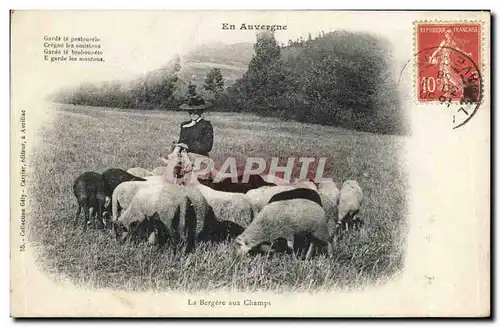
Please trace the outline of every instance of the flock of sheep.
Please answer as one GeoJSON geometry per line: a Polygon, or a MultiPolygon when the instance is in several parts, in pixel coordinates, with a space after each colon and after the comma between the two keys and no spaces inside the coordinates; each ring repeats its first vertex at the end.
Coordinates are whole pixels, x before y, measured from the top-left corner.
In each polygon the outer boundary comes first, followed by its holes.
{"type": "Polygon", "coordinates": [[[191,253],[199,242],[219,242],[232,239],[239,254],[285,252],[309,259],[319,250],[327,250],[328,256],[333,253],[332,242],[346,230],[362,228],[362,221],[358,218],[363,196],[361,188],[355,180],[346,180],[339,189],[333,181],[323,181],[318,183],[307,181],[291,184],[274,176],[264,175],[252,175],[248,182],[243,183],[238,175],[238,183],[233,183],[229,177],[217,183],[212,179],[196,179],[192,182],[181,185],[165,182],[167,167],[162,166],[150,171],[136,167],[127,171],[116,168],[108,169],[101,174],[94,172],[85,172],[76,178],[73,185],[74,193],[78,203],[76,224],[83,209],[85,219],[84,229],[89,225],[108,230],[121,244],[127,240],[143,241],[160,246],[168,244],[185,246],[185,253],[191,253]],[[337,226],[332,231],[327,223],[333,219],[337,226]]]}

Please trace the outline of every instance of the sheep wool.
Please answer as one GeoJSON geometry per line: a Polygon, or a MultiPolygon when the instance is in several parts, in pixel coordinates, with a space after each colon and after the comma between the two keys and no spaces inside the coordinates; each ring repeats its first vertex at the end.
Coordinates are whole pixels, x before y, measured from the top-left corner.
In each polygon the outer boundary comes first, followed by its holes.
{"type": "Polygon", "coordinates": [[[320,196],[322,201],[323,207],[325,210],[327,221],[335,221],[338,214],[338,204],[340,192],[336,184],[332,180],[327,182],[322,182],[318,184],[318,193],[320,196]]]}
{"type": "Polygon", "coordinates": [[[357,216],[359,212],[362,203],[363,197],[363,193],[361,188],[359,184],[354,180],[348,180],[343,183],[340,191],[338,209],[338,224],[341,225],[347,223],[351,221],[355,221],[359,219],[357,216]]]}
{"type": "Polygon", "coordinates": [[[207,186],[200,184],[198,184],[192,187],[194,187],[198,189],[204,197],[213,211],[213,213],[217,221],[231,221],[244,227],[249,225],[253,219],[255,211],[255,209],[251,202],[247,199],[246,195],[241,193],[234,193],[217,191],[207,186]]]}
{"type": "Polygon", "coordinates": [[[247,198],[253,205],[257,211],[261,211],[264,207],[274,195],[286,191],[292,190],[296,187],[289,185],[279,185],[277,186],[264,186],[256,189],[250,190],[246,193],[247,198]]]}
{"type": "MultiPolygon", "coordinates": [[[[138,186],[136,193],[127,209],[117,220],[119,226],[129,226],[128,231],[134,233],[133,237],[149,236],[148,242],[151,242],[151,232],[158,234],[158,241],[161,245],[168,236],[175,242],[182,241],[187,242],[186,252],[190,252],[195,246],[200,236],[210,234],[215,225],[215,217],[209,215],[209,207],[207,201],[198,189],[192,187],[169,184],[147,182],[138,186]]],[[[130,189],[134,187],[131,183],[130,189]]]]}
{"type": "Polygon", "coordinates": [[[112,205],[112,221],[116,221],[118,218],[121,210],[127,209],[132,201],[133,198],[140,189],[152,186],[153,185],[159,185],[159,182],[155,181],[148,181],[147,182],[139,181],[134,181],[124,182],[118,185],[113,192],[111,201],[112,205]]]}
{"type": "Polygon", "coordinates": [[[254,247],[262,243],[270,243],[279,238],[285,238],[289,244],[293,242],[295,233],[306,233],[312,235],[312,240],[306,258],[311,258],[317,246],[325,244],[328,246],[328,254],[330,255],[334,252],[330,240],[330,234],[325,215],[325,211],[319,204],[307,199],[296,198],[283,201],[273,202],[265,206],[262,210],[245,230],[245,231],[236,238],[235,242],[239,253],[244,254],[248,253],[254,247]]]}
{"type": "Polygon", "coordinates": [[[128,173],[133,175],[137,177],[142,177],[142,178],[153,175],[152,172],[151,172],[146,169],[139,167],[134,167],[127,170],[128,173]]]}
{"type": "Polygon", "coordinates": [[[129,235],[133,238],[139,238],[140,234],[149,235],[153,229],[158,232],[158,240],[161,246],[167,238],[171,239],[174,243],[181,241],[187,242],[186,252],[190,252],[195,247],[195,226],[196,222],[194,214],[190,214],[189,210],[194,211],[189,207],[188,199],[183,192],[179,192],[178,187],[167,185],[151,185],[153,186],[141,189],[137,192],[129,206],[114,224],[114,230],[117,237],[122,240],[129,235]],[[174,221],[179,223],[174,225],[174,221]]]}

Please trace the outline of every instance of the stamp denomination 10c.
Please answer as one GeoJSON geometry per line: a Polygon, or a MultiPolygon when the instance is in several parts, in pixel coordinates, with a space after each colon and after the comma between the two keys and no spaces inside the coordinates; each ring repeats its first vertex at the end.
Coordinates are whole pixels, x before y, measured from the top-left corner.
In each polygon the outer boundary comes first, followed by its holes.
{"type": "Polygon", "coordinates": [[[417,101],[421,103],[438,102],[450,107],[457,107],[453,115],[453,122],[454,128],[459,127],[469,120],[478,109],[481,99],[481,89],[482,85],[481,74],[481,24],[457,22],[458,23],[422,23],[416,24],[416,44],[417,56],[416,93],[417,101]]]}

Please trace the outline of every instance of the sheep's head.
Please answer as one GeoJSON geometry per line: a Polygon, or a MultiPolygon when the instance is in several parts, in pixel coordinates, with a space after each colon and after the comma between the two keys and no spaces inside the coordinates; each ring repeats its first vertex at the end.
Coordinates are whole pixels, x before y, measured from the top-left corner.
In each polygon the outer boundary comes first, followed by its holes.
{"type": "Polygon", "coordinates": [[[146,241],[151,242],[151,236],[153,240],[156,240],[155,233],[155,229],[153,228],[152,221],[144,214],[144,219],[140,221],[134,221],[130,223],[129,228],[129,235],[133,241],[137,242],[142,241],[146,241]]]}
{"type": "Polygon", "coordinates": [[[246,255],[251,249],[250,245],[249,247],[245,239],[240,235],[235,239],[236,253],[239,255],[246,255]]]}

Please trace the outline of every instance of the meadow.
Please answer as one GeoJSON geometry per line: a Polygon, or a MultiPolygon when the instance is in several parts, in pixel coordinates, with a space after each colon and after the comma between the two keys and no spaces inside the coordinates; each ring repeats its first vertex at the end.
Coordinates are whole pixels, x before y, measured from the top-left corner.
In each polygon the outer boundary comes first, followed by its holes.
{"type": "Polygon", "coordinates": [[[43,127],[36,136],[38,145],[30,155],[29,192],[31,203],[29,213],[29,240],[35,251],[40,268],[54,279],[66,278],[81,286],[98,289],[202,291],[224,290],[293,292],[357,288],[388,281],[403,268],[406,239],[407,189],[408,185],[405,170],[404,137],[368,133],[339,128],[294,122],[245,114],[208,113],[207,118],[214,127],[214,147],[210,156],[219,164],[228,156],[278,157],[285,158],[294,156],[327,157],[324,177],[332,177],[339,185],[346,179],[356,179],[365,193],[361,214],[368,236],[363,242],[357,233],[351,233],[336,246],[334,257],[318,256],[309,261],[295,259],[289,255],[237,257],[230,242],[218,244],[200,244],[194,253],[187,256],[165,249],[158,251],[146,244],[119,244],[102,230],[82,230],[83,218],[75,226],[76,202],[72,189],[73,179],[85,171],[101,172],[112,167],[126,169],[137,166],[151,169],[161,165],[160,157],[168,153],[171,144],[178,136],[180,123],[188,118],[184,112],[131,110],[53,104],[54,120],[43,127]]]}

